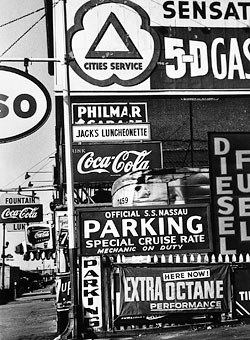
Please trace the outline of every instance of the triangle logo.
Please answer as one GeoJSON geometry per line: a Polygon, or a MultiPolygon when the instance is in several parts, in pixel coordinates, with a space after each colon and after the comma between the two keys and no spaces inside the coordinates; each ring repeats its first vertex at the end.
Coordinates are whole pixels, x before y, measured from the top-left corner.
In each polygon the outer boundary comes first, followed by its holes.
{"type": "Polygon", "coordinates": [[[98,59],[102,58],[109,59],[142,59],[142,57],[122,25],[114,13],[110,13],[110,14],[102,28],[90,48],[85,57],[86,58],[98,59]],[[118,35],[120,39],[120,43],[122,44],[123,48],[115,50],[99,50],[97,46],[100,46],[103,39],[105,39],[106,32],[112,28],[115,30],[118,35]]]}

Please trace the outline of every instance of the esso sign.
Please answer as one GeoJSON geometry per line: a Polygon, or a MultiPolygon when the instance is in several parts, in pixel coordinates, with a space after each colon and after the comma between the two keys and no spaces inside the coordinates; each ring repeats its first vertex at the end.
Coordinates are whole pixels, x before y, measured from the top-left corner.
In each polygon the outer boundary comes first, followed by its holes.
{"type": "Polygon", "coordinates": [[[1,78],[0,87],[0,143],[5,143],[19,139],[31,134],[43,125],[48,118],[51,111],[51,98],[46,88],[37,79],[25,72],[12,68],[4,66],[0,66],[0,80],[1,78]]]}

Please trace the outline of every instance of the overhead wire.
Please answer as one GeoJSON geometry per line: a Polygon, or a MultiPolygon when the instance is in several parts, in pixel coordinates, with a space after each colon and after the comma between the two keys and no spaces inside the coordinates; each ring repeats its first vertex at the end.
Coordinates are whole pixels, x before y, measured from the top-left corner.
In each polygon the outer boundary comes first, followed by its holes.
{"type": "MultiPolygon", "coordinates": [[[[27,171],[21,174],[17,177],[12,180],[4,186],[5,188],[11,185],[11,184],[15,182],[19,179],[24,176],[26,172],[30,172],[31,171],[40,164],[46,160],[50,157],[56,153],[54,152],[53,152],[47,156],[27,170],[27,171]]],[[[44,167],[45,166],[41,167],[44,168],[44,167]]],[[[3,191],[4,189],[4,188],[2,189],[3,191]]]]}
{"type": "MultiPolygon", "coordinates": [[[[15,45],[28,33],[46,16],[46,13],[44,13],[41,17],[18,38],[0,55],[0,57],[2,57],[15,45]]],[[[43,7],[36,10],[19,17],[10,21],[0,25],[0,29],[1,28],[13,23],[25,18],[29,16],[37,13],[43,10],[45,10],[45,7],[43,7]]],[[[59,0],[52,6],[54,7],[58,4],[60,0],[59,0]]]]}
{"type": "Polygon", "coordinates": [[[31,12],[19,17],[9,21],[3,24],[0,24],[0,28],[1,28],[8,25],[20,20],[36,13],[42,11],[40,10],[44,10],[44,7],[43,7],[41,8],[40,8],[36,10],[31,12]]]}
{"type": "Polygon", "coordinates": [[[29,30],[27,30],[18,38],[0,55],[0,57],[2,57],[15,45],[28,33],[43,19],[46,15],[47,14],[43,14],[32,26],[27,29],[29,30]]]}

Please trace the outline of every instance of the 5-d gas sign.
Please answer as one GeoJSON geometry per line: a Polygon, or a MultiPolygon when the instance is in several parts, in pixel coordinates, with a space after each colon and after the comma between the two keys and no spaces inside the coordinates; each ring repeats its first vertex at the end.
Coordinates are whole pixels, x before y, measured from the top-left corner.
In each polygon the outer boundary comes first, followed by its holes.
{"type": "MultiPolygon", "coordinates": [[[[249,2],[235,2],[227,0],[215,1],[211,0],[203,1],[188,0],[164,1],[140,0],[127,1],[121,0],[77,0],[67,3],[68,38],[71,61],[71,89],[77,91],[83,91],[87,90],[96,91],[141,91],[158,90],[175,92],[196,91],[222,92],[227,93],[233,90],[248,90],[250,86],[250,41],[248,29],[250,16],[249,2]]],[[[56,19],[55,33],[57,44],[57,55],[63,57],[63,47],[59,42],[63,40],[61,21],[56,19]]],[[[59,20],[61,14],[56,6],[55,10],[59,20]]],[[[57,65],[59,75],[62,65],[57,65]]]]}
{"type": "Polygon", "coordinates": [[[27,73],[8,67],[0,66],[0,76],[1,80],[0,87],[0,143],[10,142],[24,137],[32,133],[42,126],[48,118],[51,110],[51,100],[48,92],[44,86],[35,78],[27,73]]]}

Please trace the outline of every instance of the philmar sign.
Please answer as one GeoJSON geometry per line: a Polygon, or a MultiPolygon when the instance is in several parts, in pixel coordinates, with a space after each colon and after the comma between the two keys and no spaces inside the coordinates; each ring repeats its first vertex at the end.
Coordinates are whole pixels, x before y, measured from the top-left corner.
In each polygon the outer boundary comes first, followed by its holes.
{"type": "Polygon", "coordinates": [[[0,223],[14,223],[21,222],[38,222],[43,221],[43,205],[41,204],[32,204],[28,205],[1,205],[0,208],[0,223]]]}
{"type": "Polygon", "coordinates": [[[157,314],[159,317],[165,314],[174,313],[222,313],[229,310],[229,265],[220,264],[210,265],[195,266],[189,265],[172,267],[142,266],[144,267],[133,266],[135,267],[120,266],[121,298],[121,306],[119,318],[131,316],[131,318],[142,315],[147,316],[153,316],[157,314]]]}
{"type": "Polygon", "coordinates": [[[162,146],[161,142],[150,142],[138,143],[134,143],[103,143],[95,144],[73,145],[72,149],[73,157],[73,162],[74,182],[83,183],[113,182],[114,180],[128,172],[139,170],[146,170],[150,168],[162,168],[162,146]]]}
{"type": "Polygon", "coordinates": [[[79,214],[79,218],[81,245],[81,251],[83,255],[124,254],[135,255],[139,254],[162,253],[166,254],[176,252],[208,252],[212,250],[211,245],[210,228],[208,218],[208,205],[183,206],[156,207],[145,207],[142,209],[125,209],[97,208],[78,210],[79,214]]]}
{"type": "MultiPolygon", "coordinates": [[[[148,121],[147,116],[147,103],[129,102],[119,102],[121,101],[114,103],[73,103],[72,106],[73,117],[72,118],[73,125],[86,124],[99,124],[134,123],[142,123],[148,121]]],[[[74,100],[74,97],[71,99],[74,100]]]]}

